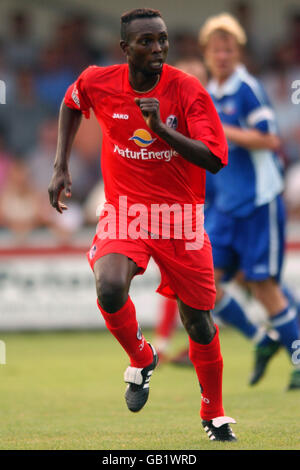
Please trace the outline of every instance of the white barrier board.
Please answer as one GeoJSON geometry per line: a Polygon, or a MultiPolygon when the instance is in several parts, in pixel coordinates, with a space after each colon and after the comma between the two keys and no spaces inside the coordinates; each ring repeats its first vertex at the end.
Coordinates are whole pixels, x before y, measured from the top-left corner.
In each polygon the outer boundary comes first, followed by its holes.
{"type": "MultiPolygon", "coordinates": [[[[84,254],[52,254],[51,256],[39,255],[30,256],[14,255],[0,257],[0,331],[15,330],[88,328],[99,328],[104,327],[104,322],[96,305],[96,295],[93,276],[84,254]]],[[[147,271],[143,276],[136,276],[132,284],[130,294],[136,306],[138,320],[142,326],[151,327],[155,325],[162,299],[155,291],[160,281],[159,271],[154,262],[150,261],[147,271]]],[[[288,251],[283,276],[285,282],[300,299],[300,251],[288,251]]],[[[254,301],[247,302],[247,312],[252,319],[259,322],[264,320],[265,316],[263,309],[254,301]]],[[[234,285],[230,285],[229,289],[244,305],[245,297],[234,285]]]]}

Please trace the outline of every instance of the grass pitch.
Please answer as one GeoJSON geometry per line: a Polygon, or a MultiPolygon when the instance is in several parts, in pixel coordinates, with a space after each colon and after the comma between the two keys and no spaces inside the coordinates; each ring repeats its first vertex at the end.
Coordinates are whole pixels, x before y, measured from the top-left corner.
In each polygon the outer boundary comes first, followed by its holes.
{"type": "MultiPolygon", "coordinates": [[[[128,364],[127,358],[116,341],[106,331],[82,332],[2,334],[0,339],[6,342],[7,364],[0,366],[0,449],[92,449],[105,450],[144,449],[148,450],[261,449],[299,449],[300,391],[284,392],[291,369],[286,353],[282,351],[274,358],[263,381],[255,387],[249,389],[247,382],[252,362],[252,345],[231,329],[222,329],[221,334],[221,343],[224,362],[224,403],[226,414],[235,418],[238,422],[233,427],[239,442],[223,444],[209,441],[201,426],[199,416],[200,394],[195,372],[190,368],[179,368],[168,364],[160,366],[153,375],[149,400],[145,408],[138,414],[128,412],[124,398],[123,373],[128,364]]],[[[174,341],[174,351],[185,345],[186,334],[181,330],[174,341]]],[[[146,332],[147,339],[151,339],[151,332],[146,332]]]]}

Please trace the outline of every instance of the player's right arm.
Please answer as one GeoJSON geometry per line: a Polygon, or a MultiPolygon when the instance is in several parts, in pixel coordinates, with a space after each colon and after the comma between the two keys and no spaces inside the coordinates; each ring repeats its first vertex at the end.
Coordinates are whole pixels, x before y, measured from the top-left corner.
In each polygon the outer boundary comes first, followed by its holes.
{"type": "Polygon", "coordinates": [[[78,78],[76,82],[69,87],[60,108],[58,126],[58,138],[53,175],[48,190],[51,205],[61,214],[68,207],[60,201],[60,193],[64,190],[67,197],[71,197],[71,177],[69,169],[69,160],[73,142],[81,121],[83,113],[88,119],[91,105],[87,90],[87,84],[89,75],[93,73],[94,67],[88,67],[78,78]]]}
{"type": "Polygon", "coordinates": [[[50,204],[61,214],[68,207],[59,200],[61,192],[64,190],[67,197],[71,197],[71,186],[72,182],[69,170],[69,160],[71,149],[75,136],[80,124],[82,117],[81,111],[67,107],[63,100],[61,105],[59,114],[58,135],[57,145],[53,175],[48,190],[50,200],[50,204]]]}

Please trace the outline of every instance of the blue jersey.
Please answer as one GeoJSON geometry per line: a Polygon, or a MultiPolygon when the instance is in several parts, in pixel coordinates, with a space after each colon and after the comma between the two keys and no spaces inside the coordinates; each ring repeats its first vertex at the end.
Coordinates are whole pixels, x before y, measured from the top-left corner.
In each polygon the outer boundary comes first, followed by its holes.
{"type": "MultiPolygon", "coordinates": [[[[258,150],[250,150],[228,142],[229,152],[229,164],[214,176],[214,180],[216,187],[216,193],[215,204],[220,211],[227,212],[236,217],[245,217],[252,213],[256,208],[272,201],[283,189],[283,181],[278,156],[273,152],[266,149],[258,150]]],[[[276,135],[277,129],[274,113],[262,86],[258,80],[249,74],[244,66],[238,65],[233,73],[220,87],[215,80],[210,81],[208,88],[221,120],[225,124],[231,125],[244,129],[248,128],[257,129],[265,133],[269,132],[276,135]]]]}
{"type": "Polygon", "coordinates": [[[204,214],[204,225],[205,229],[208,234],[209,235],[213,217],[214,217],[214,213],[213,209],[216,195],[215,184],[215,175],[207,171],[206,174],[206,186],[204,214]]]}

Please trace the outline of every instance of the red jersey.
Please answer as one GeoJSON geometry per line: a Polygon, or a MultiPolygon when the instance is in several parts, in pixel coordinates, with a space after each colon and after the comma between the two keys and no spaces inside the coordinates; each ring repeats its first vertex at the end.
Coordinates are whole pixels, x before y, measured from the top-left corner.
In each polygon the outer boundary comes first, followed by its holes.
{"type": "Polygon", "coordinates": [[[92,108],[101,126],[103,133],[103,139],[101,159],[106,200],[117,208],[120,196],[127,196],[128,205],[141,203],[150,208],[150,204],[203,204],[205,197],[205,170],[189,162],[182,157],[145,124],[140,108],[135,104],[134,98],[153,97],[159,99],[161,120],[166,124],[189,138],[203,142],[215,156],[219,157],[224,166],[228,163],[227,145],[221,123],[210,96],[197,79],[165,63],[159,82],[151,91],[144,93],[135,92],[128,81],[129,70],[127,64],[104,67],[91,66],[87,68],[69,88],[66,93],[65,103],[68,107],[79,110],[88,118],[92,108]]]}

